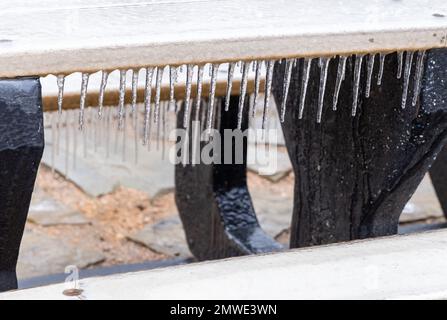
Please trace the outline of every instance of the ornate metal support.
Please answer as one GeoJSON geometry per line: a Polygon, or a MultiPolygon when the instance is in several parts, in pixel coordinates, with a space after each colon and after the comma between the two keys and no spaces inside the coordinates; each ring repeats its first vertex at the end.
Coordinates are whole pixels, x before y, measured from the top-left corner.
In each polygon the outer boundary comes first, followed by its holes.
{"type": "Polygon", "coordinates": [[[0,222],[0,292],[17,288],[16,267],[20,244],[28,211],[32,193],[38,168],[44,148],[44,136],[40,81],[36,78],[23,78],[10,80],[0,80],[0,222]]]}
{"type": "MultiPolygon", "coordinates": [[[[354,62],[349,59],[344,83],[340,92],[338,110],[331,110],[338,60],[331,61],[329,69],[322,123],[316,123],[319,82],[319,69],[316,60],[312,65],[303,120],[298,118],[298,105],[302,72],[302,62],[297,65],[292,81],[283,128],[289,153],[296,175],[294,207],[291,236],[291,247],[297,247],[394,234],[397,232],[398,220],[404,206],[414,192],[424,175],[447,140],[447,86],[445,82],[447,66],[447,52],[443,50],[431,50],[427,55],[422,91],[417,105],[412,107],[411,98],[407,100],[405,109],[401,108],[403,79],[396,79],[397,57],[395,53],[386,57],[382,85],[377,87],[378,62],[375,68],[370,98],[365,98],[366,76],[366,65],[363,65],[357,113],[356,117],[351,116],[354,62]]],[[[282,81],[285,67],[283,63],[276,69],[274,95],[279,106],[282,99],[282,81]]],[[[410,78],[409,98],[413,96],[413,77],[410,78]]]]}
{"type": "MultiPolygon", "coordinates": [[[[202,260],[281,250],[281,246],[270,237],[260,228],[251,200],[246,181],[246,166],[247,140],[244,138],[243,153],[243,164],[224,164],[225,153],[231,151],[224,148],[224,139],[218,142],[221,146],[221,154],[215,155],[222,164],[199,164],[194,166],[190,164],[185,165],[181,164],[176,165],[176,201],[186,234],[189,247],[191,251],[197,259],[202,260]]],[[[229,112],[225,112],[223,102],[217,106],[217,118],[220,123],[220,136],[224,138],[224,129],[233,129],[237,128],[238,97],[231,97],[229,112]]],[[[242,131],[248,128],[248,104],[246,104],[243,120],[242,131]]],[[[177,123],[181,128],[183,117],[183,112],[179,112],[177,123]]],[[[235,147],[232,142],[232,154],[234,159],[235,147]]],[[[202,149],[208,142],[202,142],[202,149]]]]}

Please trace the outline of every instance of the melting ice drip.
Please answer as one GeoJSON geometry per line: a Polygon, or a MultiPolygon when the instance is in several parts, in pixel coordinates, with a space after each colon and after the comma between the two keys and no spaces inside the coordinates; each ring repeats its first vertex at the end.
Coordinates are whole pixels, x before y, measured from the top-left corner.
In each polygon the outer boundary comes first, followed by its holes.
{"type": "MultiPolygon", "coordinates": [[[[222,64],[215,63],[202,65],[189,64],[185,66],[148,67],[144,69],[144,97],[143,110],[138,109],[138,88],[140,69],[120,70],[118,107],[103,108],[109,76],[109,71],[102,71],[98,97],[97,108],[93,109],[88,104],[88,95],[89,73],[82,73],[79,109],[76,122],[75,111],[69,111],[63,120],[64,75],[57,75],[58,96],[57,103],[58,108],[57,119],[51,119],[53,141],[55,146],[52,151],[59,154],[59,131],[62,121],[65,120],[65,126],[83,130],[85,123],[98,124],[107,133],[104,137],[107,147],[106,154],[110,155],[110,127],[115,126],[118,132],[127,130],[126,118],[130,116],[135,139],[135,159],[138,159],[138,144],[142,144],[150,149],[153,136],[157,137],[157,149],[161,142],[164,150],[167,137],[167,121],[169,111],[178,113],[183,105],[184,111],[182,126],[187,129],[192,120],[202,120],[205,129],[210,130],[220,123],[216,118],[216,91],[219,70],[226,72],[226,89],[223,98],[225,112],[230,108],[230,98],[233,93],[235,72],[241,72],[240,81],[237,127],[241,128],[245,105],[249,100],[249,113],[252,119],[257,111],[256,105],[262,104],[262,129],[265,129],[270,105],[274,71],[280,63],[284,65],[284,73],[282,93],[279,115],[280,121],[284,123],[289,98],[289,90],[294,72],[299,72],[297,57],[279,60],[263,60],[233,62],[222,64]],[[163,101],[161,94],[165,67],[169,76],[169,98],[163,101]],[[127,71],[131,72],[131,98],[130,111],[125,102],[127,85],[126,79],[127,71]],[[181,75],[183,75],[185,92],[183,99],[176,99],[175,92],[181,75]],[[251,77],[254,81],[254,87],[247,101],[248,84],[251,77]],[[204,93],[205,75],[209,75],[209,91],[204,93]],[[193,97],[193,82],[196,84],[195,97],[193,97]],[[265,99],[259,101],[263,90],[265,99]],[[265,79],[264,88],[261,89],[262,79],[265,79]],[[97,115],[93,115],[91,110],[95,110],[97,115]]],[[[414,107],[417,103],[420,92],[424,65],[425,51],[397,53],[398,65],[395,76],[399,79],[403,76],[403,87],[401,108],[405,109],[408,99],[414,107]],[[416,55],[416,61],[414,74],[413,97],[408,97],[413,61],[416,55]]],[[[303,58],[300,81],[300,94],[297,107],[299,119],[303,118],[306,106],[307,90],[312,70],[319,70],[319,87],[316,122],[321,123],[323,117],[329,66],[335,57],[321,57],[317,58],[303,58]],[[318,69],[312,69],[313,63],[318,63],[318,69]]],[[[362,69],[366,67],[366,80],[365,97],[369,98],[373,84],[372,80],[376,63],[378,62],[377,85],[382,85],[386,53],[359,54],[352,56],[353,74],[352,78],[353,88],[351,113],[353,117],[357,115],[362,69]]],[[[348,56],[339,56],[331,109],[337,111],[340,90],[346,78],[348,56]]],[[[126,149],[123,141],[123,161],[126,157],[126,149]]],[[[77,148],[77,140],[73,139],[72,149],[77,148]]],[[[81,133],[85,140],[87,135],[81,133]]]]}

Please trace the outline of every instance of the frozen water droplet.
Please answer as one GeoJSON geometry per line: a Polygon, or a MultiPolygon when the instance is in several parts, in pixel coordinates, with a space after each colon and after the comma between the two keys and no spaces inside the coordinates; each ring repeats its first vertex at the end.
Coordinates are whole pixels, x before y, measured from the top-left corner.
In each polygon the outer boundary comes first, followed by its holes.
{"type": "Polygon", "coordinates": [[[317,119],[317,123],[321,123],[323,107],[324,105],[324,98],[327,80],[328,69],[331,58],[323,57],[319,59],[320,67],[320,74],[319,93],[318,102],[317,119]]]}
{"type": "Polygon", "coordinates": [[[352,111],[352,116],[355,116],[357,110],[359,93],[360,83],[361,72],[362,64],[364,56],[363,54],[358,54],[360,55],[356,55],[355,59],[354,76],[353,96],[352,111]]]}
{"type": "Polygon", "coordinates": [[[419,51],[417,57],[416,71],[414,87],[414,93],[412,101],[412,106],[416,106],[420,93],[421,88],[422,76],[424,69],[424,63],[425,51],[419,51]]]}
{"type": "Polygon", "coordinates": [[[145,94],[144,103],[144,109],[145,113],[144,118],[144,132],[143,143],[145,146],[148,142],[150,129],[150,119],[151,109],[152,81],[154,69],[154,68],[150,67],[149,66],[146,70],[145,94]]]}
{"type": "Polygon", "coordinates": [[[164,68],[163,67],[159,67],[157,68],[156,77],[156,84],[154,113],[154,124],[158,124],[159,119],[160,107],[160,98],[162,82],[163,72],[164,68]]]}
{"type": "Polygon", "coordinates": [[[379,55],[379,70],[377,84],[378,85],[380,86],[382,83],[384,68],[384,66],[386,55],[387,54],[381,53],[379,55]]]}
{"type": "Polygon", "coordinates": [[[225,111],[228,111],[229,107],[231,94],[232,88],[232,84],[234,75],[235,65],[237,65],[233,62],[230,62],[228,66],[228,75],[226,92],[225,109],[225,111]]]}
{"type": "Polygon", "coordinates": [[[123,127],[124,113],[125,94],[126,88],[126,70],[120,70],[120,76],[119,95],[119,112],[118,110],[119,118],[119,124],[118,128],[121,129],[123,127]]]}
{"type": "Polygon", "coordinates": [[[82,130],[84,126],[84,117],[86,100],[89,77],[89,73],[82,73],[81,89],[80,102],[79,124],[80,131],[81,130],[82,130]]]}
{"type": "Polygon", "coordinates": [[[287,100],[290,84],[292,71],[295,61],[295,59],[287,59],[286,62],[284,78],[283,85],[282,99],[280,119],[281,122],[284,122],[287,100]]]}
{"type": "Polygon", "coordinates": [[[311,64],[313,59],[311,58],[306,58],[304,61],[302,79],[301,86],[299,110],[299,119],[302,119],[304,110],[306,96],[310,73],[311,64]]]}
{"type": "Polygon", "coordinates": [[[103,70],[102,72],[102,76],[99,93],[98,104],[98,115],[100,119],[102,116],[103,109],[104,97],[106,87],[109,74],[109,72],[103,70]]]}
{"type": "Polygon", "coordinates": [[[188,64],[187,67],[186,88],[185,102],[185,106],[183,122],[183,127],[186,128],[188,127],[190,114],[191,94],[192,85],[193,71],[194,66],[192,64],[188,64]]]}
{"type": "Polygon", "coordinates": [[[335,90],[333,98],[333,108],[332,108],[334,111],[337,110],[338,99],[341,86],[342,83],[345,78],[346,70],[346,65],[347,57],[345,56],[340,56],[339,59],[337,73],[336,81],[335,86],[335,90]]]}
{"type": "Polygon", "coordinates": [[[203,83],[204,66],[203,65],[199,65],[201,66],[198,66],[197,83],[196,105],[195,118],[196,121],[200,120],[199,119],[200,109],[202,93],[203,83]]]}
{"type": "Polygon", "coordinates": [[[366,98],[369,98],[371,89],[372,77],[374,67],[375,55],[376,54],[370,54],[368,58],[367,69],[367,80],[365,94],[366,98]]]}
{"type": "Polygon", "coordinates": [[[257,61],[256,65],[255,78],[255,87],[253,100],[252,117],[254,117],[256,112],[256,107],[258,100],[260,88],[261,77],[262,61],[257,61]]]}
{"type": "Polygon", "coordinates": [[[403,66],[403,62],[404,52],[402,51],[397,53],[398,63],[397,75],[397,79],[400,79],[402,75],[403,66]]]}
{"type": "Polygon", "coordinates": [[[403,90],[402,96],[401,107],[403,109],[405,109],[407,100],[409,83],[411,74],[411,70],[414,53],[413,51],[407,51],[405,61],[404,77],[403,90]]]}
{"type": "Polygon", "coordinates": [[[217,80],[217,76],[218,72],[219,64],[212,64],[211,67],[211,81],[209,99],[209,106],[207,120],[207,129],[210,130],[212,129],[212,125],[214,114],[215,99],[215,95],[217,80]]]}
{"type": "Polygon", "coordinates": [[[265,126],[269,110],[270,99],[271,95],[273,77],[273,73],[275,62],[274,60],[269,60],[267,63],[265,90],[265,96],[263,112],[262,125],[262,129],[265,129],[265,126]]]}
{"type": "Polygon", "coordinates": [[[243,114],[243,109],[245,104],[245,100],[247,91],[248,76],[250,63],[248,62],[242,62],[242,75],[240,92],[238,110],[237,128],[241,130],[243,114]]]}

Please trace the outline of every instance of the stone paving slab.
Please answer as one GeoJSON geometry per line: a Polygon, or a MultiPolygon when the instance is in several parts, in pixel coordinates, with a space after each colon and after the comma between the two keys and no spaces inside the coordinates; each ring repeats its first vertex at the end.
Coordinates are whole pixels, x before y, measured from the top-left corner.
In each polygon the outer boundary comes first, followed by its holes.
{"type": "Polygon", "coordinates": [[[57,200],[53,198],[38,188],[35,188],[32,199],[28,215],[28,221],[44,226],[65,225],[79,225],[88,224],[89,220],[80,212],[69,207],[57,200]]]}
{"type": "Polygon", "coordinates": [[[51,236],[41,231],[27,228],[25,232],[20,251],[17,269],[18,277],[23,279],[33,277],[50,274],[63,273],[67,265],[75,265],[79,268],[84,268],[99,263],[105,259],[100,251],[90,248],[88,240],[76,245],[72,244],[69,239],[51,236]]]}
{"type": "Polygon", "coordinates": [[[128,236],[129,239],[145,246],[156,252],[168,255],[168,256],[183,257],[190,257],[191,255],[187,245],[183,228],[178,215],[174,215],[174,216],[164,219],[154,224],[147,225],[140,231],[134,234],[128,236]]]}

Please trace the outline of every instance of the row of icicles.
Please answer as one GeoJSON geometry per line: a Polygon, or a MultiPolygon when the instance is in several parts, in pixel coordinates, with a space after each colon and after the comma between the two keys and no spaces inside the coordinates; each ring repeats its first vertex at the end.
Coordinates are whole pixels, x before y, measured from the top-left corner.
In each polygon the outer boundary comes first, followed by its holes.
{"type": "MultiPolygon", "coordinates": [[[[255,82],[253,97],[253,106],[256,106],[260,96],[260,88],[263,70],[265,70],[265,81],[262,124],[264,130],[271,97],[273,74],[275,63],[274,59],[265,61],[235,62],[228,63],[228,73],[225,103],[225,110],[228,110],[232,90],[233,78],[236,66],[240,67],[241,79],[237,127],[241,129],[243,111],[247,92],[247,86],[250,70],[254,72],[255,82]]],[[[160,97],[164,67],[147,67],[145,75],[144,106],[144,123],[143,144],[148,144],[151,120],[157,125],[160,115],[160,97]],[[155,95],[152,111],[152,84],[155,78],[155,95]]],[[[188,64],[186,68],[186,89],[184,103],[184,112],[183,127],[187,127],[190,120],[191,109],[195,108],[198,114],[203,94],[202,87],[205,66],[188,64]],[[197,89],[195,103],[191,100],[194,68],[197,68],[197,89]]],[[[359,93],[360,79],[363,61],[366,57],[367,79],[365,97],[369,98],[376,54],[356,54],[354,63],[352,116],[356,115],[359,93]]],[[[407,51],[404,58],[404,52],[397,52],[398,60],[397,78],[401,78],[403,72],[403,90],[401,107],[405,108],[408,96],[408,90],[413,60],[415,51],[407,51]]],[[[212,129],[212,122],[215,110],[215,98],[219,64],[209,64],[210,79],[209,102],[206,120],[206,129],[212,129]]],[[[332,58],[328,57],[319,57],[320,79],[318,100],[317,123],[321,122],[329,64],[332,58]]],[[[297,64],[297,58],[280,60],[279,63],[285,63],[285,69],[283,87],[283,97],[280,108],[280,121],[284,122],[287,100],[293,67],[297,64]]],[[[311,65],[313,58],[304,58],[299,104],[299,120],[303,117],[311,65]]],[[[342,83],[345,79],[347,56],[340,56],[339,58],[332,109],[337,110],[338,97],[342,83]]],[[[416,105],[420,91],[424,63],[425,51],[417,51],[417,57],[414,90],[412,105],[416,105]]],[[[119,128],[121,128],[125,114],[126,70],[120,70],[119,99],[118,108],[119,128]]],[[[82,73],[79,119],[79,129],[83,129],[89,73],[82,73]]],[[[169,83],[170,87],[169,104],[177,106],[174,94],[179,71],[182,72],[184,66],[169,66],[169,83]]],[[[104,96],[109,75],[109,71],[103,71],[99,93],[98,108],[98,117],[102,118],[104,96]]],[[[132,70],[132,93],[131,114],[136,111],[139,70],[132,70]]],[[[62,113],[65,76],[60,74],[57,78],[58,92],[58,112],[62,113]]],[[[379,71],[376,83],[381,86],[386,53],[379,53],[379,71]]],[[[252,107],[252,116],[255,115],[256,108],[252,107]]]]}

